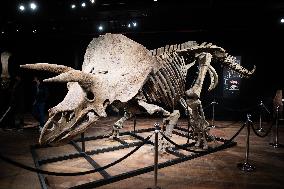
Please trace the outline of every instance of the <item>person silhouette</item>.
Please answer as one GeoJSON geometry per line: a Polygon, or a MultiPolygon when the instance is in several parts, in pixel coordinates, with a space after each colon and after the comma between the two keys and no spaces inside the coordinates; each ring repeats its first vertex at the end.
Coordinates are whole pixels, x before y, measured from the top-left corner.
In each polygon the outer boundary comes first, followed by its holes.
{"type": "Polygon", "coordinates": [[[22,81],[22,77],[20,75],[16,75],[14,81],[11,92],[11,101],[10,103],[11,105],[14,118],[14,127],[18,130],[22,130],[22,129],[24,125],[24,108],[25,110],[24,101],[24,86],[22,81]]]}
{"type": "Polygon", "coordinates": [[[45,108],[48,95],[48,91],[46,86],[44,85],[42,81],[38,76],[34,76],[33,80],[34,84],[33,89],[34,99],[33,103],[32,112],[33,115],[39,123],[39,130],[41,131],[45,123],[45,108]]]}

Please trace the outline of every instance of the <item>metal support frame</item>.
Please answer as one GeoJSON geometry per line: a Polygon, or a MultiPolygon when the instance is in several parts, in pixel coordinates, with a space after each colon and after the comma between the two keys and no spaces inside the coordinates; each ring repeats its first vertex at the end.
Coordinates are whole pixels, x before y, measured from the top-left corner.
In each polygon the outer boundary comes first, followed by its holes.
{"type": "MultiPolygon", "coordinates": [[[[136,130],[134,134],[132,131],[122,132],[120,136],[129,135],[139,140],[135,142],[129,143],[120,139],[120,145],[110,147],[87,151],[85,151],[85,141],[98,140],[103,139],[109,136],[84,137],[84,135],[77,139],[70,142],[69,145],[71,144],[77,151],[77,153],[70,154],[44,159],[39,159],[36,150],[40,148],[50,148],[46,146],[42,147],[37,145],[31,146],[31,150],[35,165],[36,168],[40,168],[42,165],[55,162],[72,159],[76,158],[83,157],[95,168],[99,168],[101,166],[91,158],[91,155],[100,154],[123,149],[137,146],[144,142],[145,138],[139,135],[139,133],[152,132],[156,129],[153,128],[144,129],[136,130]],[[80,147],[76,142],[82,142],[82,147],[80,147]]],[[[176,148],[168,148],[167,151],[177,157],[166,162],[158,163],[158,159],[155,159],[156,164],[149,166],[126,172],[116,175],[111,175],[105,170],[99,172],[103,177],[103,179],[96,180],[83,184],[71,187],[69,189],[85,189],[97,187],[101,186],[122,180],[135,176],[163,168],[196,158],[221,150],[231,147],[236,145],[236,142],[229,142],[225,139],[220,138],[216,137],[216,140],[225,144],[220,147],[212,148],[206,151],[200,151],[200,153],[191,153],[190,155],[186,155],[181,152],[176,148]]],[[[192,133],[188,134],[186,128],[176,127],[173,133],[181,137],[193,139],[192,133]]],[[[48,188],[45,175],[38,173],[38,174],[42,189],[46,189],[48,188]]],[[[194,146],[194,143],[190,143],[181,145],[189,147],[194,146]]],[[[155,145],[155,143],[149,141],[145,144],[150,145],[155,145]]],[[[155,177],[155,185],[158,188],[156,179],[155,177]]]]}
{"type": "Polygon", "coordinates": [[[136,126],[137,122],[136,115],[134,115],[133,118],[133,133],[137,132],[136,131],[136,126]]]}
{"type": "Polygon", "coordinates": [[[154,130],[155,134],[154,151],[155,149],[154,158],[154,184],[153,188],[146,188],[149,189],[160,189],[162,188],[157,185],[158,168],[158,135],[161,129],[159,123],[155,123],[154,125],[155,131],[154,130]]]}
{"type": "Polygon", "coordinates": [[[239,169],[243,171],[250,172],[255,170],[255,167],[249,163],[249,142],[250,132],[250,128],[252,124],[252,122],[250,118],[252,116],[249,114],[247,114],[247,119],[246,124],[247,128],[246,145],[245,162],[243,163],[238,163],[237,165],[239,169]]]}
{"type": "Polygon", "coordinates": [[[275,128],[275,137],[274,142],[273,142],[269,144],[275,148],[281,148],[279,147],[283,148],[284,146],[284,145],[280,144],[279,141],[279,108],[281,107],[277,106],[276,109],[276,113],[275,128]]]}

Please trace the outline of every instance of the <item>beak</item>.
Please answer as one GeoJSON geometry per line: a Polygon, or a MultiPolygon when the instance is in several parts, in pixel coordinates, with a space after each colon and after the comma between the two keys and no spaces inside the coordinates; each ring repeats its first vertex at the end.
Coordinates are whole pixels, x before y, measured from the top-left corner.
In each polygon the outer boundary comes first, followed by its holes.
{"type": "Polygon", "coordinates": [[[87,129],[93,125],[99,118],[94,111],[90,110],[86,110],[79,114],[81,115],[76,116],[74,111],[60,112],[59,112],[55,114],[51,117],[49,119],[46,123],[42,131],[39,139],[39,143],[42,145],[46,145],[48,144],[56,146],[67,143],[71,140],[76,136],[82,133],[87,129]]]}

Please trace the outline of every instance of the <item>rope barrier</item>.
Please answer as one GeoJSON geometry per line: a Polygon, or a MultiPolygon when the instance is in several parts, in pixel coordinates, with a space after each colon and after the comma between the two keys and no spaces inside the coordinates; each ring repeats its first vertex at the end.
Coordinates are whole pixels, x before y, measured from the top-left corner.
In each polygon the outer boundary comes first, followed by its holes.
{"type": "Polygon", "coordinates": [[[272,122],[269,128],[263,135],[258,133],[258,132],[254,127],[252,123],[249,125],[251,126],[253,131],[256,136],[263,138],[267,136],[270,132],[271,131],[273,126],[273,122],[272,122]]]}
{"type": "Polygon", "coordinates": [[[160,134],[161,134],[163,138],[164,138],[169,142],[178,148],[179,148],[186,151],[197,153],[204,152],[204,151],[193,150],[189,149],[186,147],[180,145],[176,143],[170,139],[165,135],[161,132],[160,134]]]}
{"type": "MultiPolygon", "coordinates": [[[[169,142],[178,148],[186,151],[197,153],[206,152],[206,150],[202,151],[192,150],[180,145],[176,143],[170,139],[165,135],[162,133],[160,134],[169,142]]],[[[239,135],[239,134],[246,125],[246,123],[241,126],[243,127],[239,127],[241,128],[228,140],[223,144],[217,147],[218,148],[222,147],[226,145],[228,144],[226,143],[230,143],[235,137],[239,135]]]]}
{"type": "Polygon", "coordinates": [[[102,167],[100,167],[96,169],[80,172],[56,172],[48,171],[32,167],[28,166],[13,160],[0,154],[0,159],[15,166],[22,168],[29,171],[38,173],[56,176],[76,176],[89,174],[101,171],[108,168],[113,166],[127,158],[134,153],[141,147],[147,143],[149,139],[153,136],[154,133],[153,133],[147,137],[141,144],[124,156],[117,160],[109,164],[102,167]]]}
{"type": "Polygon", "coordinates": [[[0,124],[2,121],[10,110],[11,110],[11,106],[10,105],[0,119],[0,124]]]}

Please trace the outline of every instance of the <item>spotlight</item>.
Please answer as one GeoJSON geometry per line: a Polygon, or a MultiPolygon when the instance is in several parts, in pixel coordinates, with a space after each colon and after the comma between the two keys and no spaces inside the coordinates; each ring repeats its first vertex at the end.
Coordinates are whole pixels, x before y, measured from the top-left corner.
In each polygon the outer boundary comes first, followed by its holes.
{"type": "Polygon", "coordinates": [[[135,28],[137,26],[137,22],[134,22],[132,23],[135,28]]]}
{"type": "Polygon", "coordinates": [[[16,32],[19,32],[19,29],[16,29],[16,32]]]}
{"type": "Polygon", "coordinates": [[[36,33],[38,31],[35,29],[31,32],[36,33]]]}
{"type": "Polygon", "coordinates": [[[75,3],[74,5],[73,3],[71,6],[72,9],[75,9],[76,7],[75,3]]]}
{"type": "Polygon", "coordinates": [[[284,18],[283,18],[279,21],[282,23],[284,23],[284,18]]]}
{"type": "Polygon", "coordinates": [[[33,10],[37,9],[37,5],[36,4],[32,2],[31,4],[30,2],[30,8],[33,10]]]}
{"type": "Polygon", "coordinates": [[[25,10],[25,6],[24,5],[20,5],[19,8],[20,11],[24,11],[25,10]]]}
{"type": "Polygon", "coordinates": [[[99,25],[98,28],[99,31],[103,31],[103,29],[104,29],[102,25],[99,25]]]}
{"type": "Polygon", "coordinates": [[[84,2],[80,5],[83,7],[87,6],[86,5],[86,3],[84,2]]]}
{"type": "Polygon", "coordinates": [[[2,31],[1,34],[4,34],[6,32],[2,31]]]}
{"type": "Polygon", "coordinates": [[[131,24],[130,23],[126,26],[129,28],[131,28],[131,24]]]}
{"type": "Polygon", "coordinates": [[[95,0],[90,0],[90,1],[93,5],[95,2],[95,0]]]}
{"type": "Polygon", "coordinates": [[[154,2],[157,2],[159,0],[154,0],[154,2]]]}

